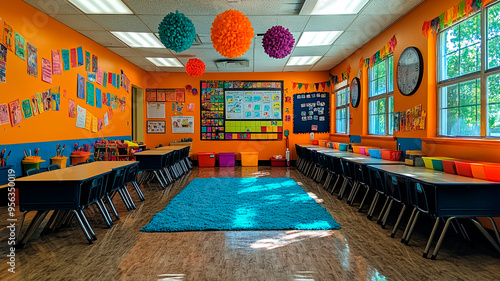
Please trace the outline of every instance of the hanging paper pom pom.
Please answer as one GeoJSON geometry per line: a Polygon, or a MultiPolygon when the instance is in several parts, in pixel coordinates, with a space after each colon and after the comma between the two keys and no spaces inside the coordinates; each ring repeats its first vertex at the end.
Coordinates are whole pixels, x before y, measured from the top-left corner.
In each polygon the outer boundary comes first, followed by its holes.
{"type": "Polygon", "coordinates": [[[254,36],[253,29],[249,20],[244,14],[236,10],[227,10],[217,16],[212,24],[211,33],[211,39],[213,46],[221,55],[231,59],[236,57],[240,57],[247,52],[251,44],[251,40],[254,36]]]}
{"type": "Polygon", "coordinates": [[[205,64],[201,60],[194,58],[188,61],[185,67],[186,72],[190,75],[190,76],[195,77],[199,76],[203,74],[205,70],[205,64]]]}
{"type": "Polygon", "coordinates": [[[192,89],[192,94],[195,95],[199,94],[198,93],[198,90],[195,88],[192,89]]]}
{"type": "Polygon", "coordinates": [[[192,90],[192,86],[190,85],[186,85],[185,88],[186,91],[191,91],[192,90]]]}
{"type": "Polygon", "coordinates": [[[263,38],[263,47],[266,54],[273,58],[281,59],[285,57],[290,54],[293,48],[295,41],[292,34],[286,29],[281,26],[274,26],[268,30],[265,34],[263,38]]]}
{"type": "Polygon", "coordinates": [[[161,41],[165,47],[176,52],[181,52],[190,48],[194,41],[196,34],[195,28],[191,20],[182,13],[177,12],[175,13],[170,13],[164,17],[163,21],[159,24],[159,35],[161,41]]]}

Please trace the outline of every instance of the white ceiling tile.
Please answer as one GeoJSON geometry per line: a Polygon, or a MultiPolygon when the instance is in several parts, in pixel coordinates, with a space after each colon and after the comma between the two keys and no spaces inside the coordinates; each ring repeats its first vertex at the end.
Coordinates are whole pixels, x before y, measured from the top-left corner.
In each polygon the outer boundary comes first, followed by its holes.
{"type": "Polygon", "coordinates": [[[140,67],[143,66],[155,65],[144,57],[142,56],[137,56],[135,57],[125,57],[125,59],[134,64],[140,67]]]}
{"type": "Polygon", "coordinates": [[[140,66],[140,68],[146,71],[156,72],[160,72],[163,70],[158,67],[152,64],[148,66],[144,65],[145,66],[140,66]]]}
{"type": "Polygon", "coordinates": [[[347,30],[349,31],[346,31],[335,41],[334,45],[340,46],[347,45],[347,46],[354,45],[363,45],[369,41],[374,35],[367,32],[353,31],[347,30]]]}
{"type": "Polygon", "coordinates": [[[302,47],[295,47],[291,55],[294,56],[322,56],[327,52],[328,52],[331,47],[330,45],[326,46],[322,46],[302,47]]]}
{"type": "Polygon", "coordinates": [[[117,31],[138,32],[151,32],[149,28],[135,15],[89,15],[90,18],[107,30],[112,31],[117,31]]]}
{"type": "Polygon", "coordinates": [[[372,0],[368,2],[368,3],[361,12],[361,14],[374,14],[378,15],[387,14],[396,14],[403,15],[424,1],[425,0],[407,0],[403,1],[399,0],[372,0]]]}
{"type": "Polygon", "coordinates": [[[380,33],[393,23],[395,19],[393,15],[387,15],[383,17],[376,15],[360,15],[348,29],[350,31],[357,31],[361,33],[365,33],[370,35],[374,37],[380,33]]]}
{"type": "Polygon", "coordinates": [[[48,1],[32,0],[23,0],[23,1],[41,11],[49,15],[61,14],[74,15],[81,15],[82,13],[75,7],[65,0],[52,0],[48,1]]]}
{"type": "Polygon", "coordinates": [[[217,67],[206,67],[205,72],[206,73],[217,73],[218,71],[217,67]]]}
{"type": "Polygon", "coordinates": [[[343,45],[341,46],[333,45],[330,49],[325,55],[325,57],[342,56],[345,58],[349,56],[363,45],[343,45]]]}
{"type": "Polygon", "coordinates": [[[255,65],[254,68],[254,72],[282,72],[284,68],[283,66],[261,66],[255,65]]]}
{"type": "Polygon", "coordinates": [[[310,71],[310,69],[314,66],[310,65],[306,65],[308,66],[285,66],[284,71],[287,72],[305,71],[310,71]]]}
{"type": "Polygon", "coordinates": [[[126,45],[119,40],[110,33],[111,32],[105,31],[78,31],[82,34],[86,36],[92,40],[106,47],[125,47],[126,45]]]}
{"type": "Polygon", "coordinates": [[[342,31],[348,28],[351,23],[356,19],[356,15],[323,15],[321,16],[311,16],[305,28],[305,31],[342,31]]]}
{"type": "Polygon", "coordinates": [[[154,33],[158,32],[158,28],[165,15],[138,15],[139,19],[143,21],[154,33]]]}
{"type": "Polygon", "coordinates": [[[185,68],[183,67],[158,67],[162,70],[160,71],[169,72],[185,72],[185,68]]]}
{"type": "Polygon", "coordinates": [[[172,54],[172,52],[166,48],[133,48],[134,51],[140,55],[144,56],[145,57],[174,57],[172,54]]]}
{"type": "Polygon", "coordinates": [[[60,22],[73,29],[79,31],[87,30],[92,31],[103,31],[104,29],[93,21],[90,18],[85,15],[53,15],[54,18],[60,22]]]}
{"type": "Polygon", "coordinates": [[[132,49],[133,48],[127,47],[118,48],[112,47],[107,48],[109,49],[122,57],[135,57],[140,55],[132,49]]]}
{"type": "Polygon", "coordinates": [[[265,33],[269,29],[274,26],[279,25],[283,26],[285,28],[289,29],[290,32],[302,32],[309,19],[309,16],[290,15],[292,16],[249,16],[250,21],[254,30],[255,34],[265,33]]]}

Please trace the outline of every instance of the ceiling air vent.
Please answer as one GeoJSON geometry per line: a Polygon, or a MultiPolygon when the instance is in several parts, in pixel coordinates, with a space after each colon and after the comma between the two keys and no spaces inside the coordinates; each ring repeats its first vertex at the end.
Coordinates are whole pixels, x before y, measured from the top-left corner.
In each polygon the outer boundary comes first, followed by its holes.
{"type": "Polygon", "coordinates": [[[217,68],[240,68],[249,67],[249,61],[247,60],[218,60],[220,61],[215,61],[217,68]]]}

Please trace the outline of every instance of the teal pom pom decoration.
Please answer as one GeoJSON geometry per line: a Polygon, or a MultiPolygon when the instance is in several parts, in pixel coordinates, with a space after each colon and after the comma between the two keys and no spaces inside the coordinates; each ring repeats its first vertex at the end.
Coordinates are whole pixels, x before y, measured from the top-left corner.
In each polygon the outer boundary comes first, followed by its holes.
{"type": "Polygon", "coordinates": [[[159,33],[160,39],[163,45],[167,48],[176,52],[181,52],[186,50],[190,48],[194,41],[196,34],[195,28],[191,20],[182,13],[177,12],[175,13],[170,13],[166,15],[162,21],[159,26],[159,33]]]}

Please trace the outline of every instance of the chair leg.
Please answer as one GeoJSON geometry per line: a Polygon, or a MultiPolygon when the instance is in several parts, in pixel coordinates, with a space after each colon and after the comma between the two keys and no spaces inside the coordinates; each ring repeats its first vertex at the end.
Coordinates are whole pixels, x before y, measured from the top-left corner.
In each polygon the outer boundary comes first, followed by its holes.
{"type": "Polygon", "coordinates": [[[77,220],[84,234],[87,239],[89,244],[93,244],[93,240],[88,231],[85,225],[80,217],[80,214],[75,210],[70,211],[74,213],[77,220]]]}
{"type": "Polygon", "coordinates": [[[141,201],[144,201],[145,200],[144,193],[143,195],[142,191],[137,183],[138,182],[133,181],[132,184],[138,195],[141,201]]]}
{"type": "Polygon", "coordinates": [[[361,212],[365,202],[370,191],[370,187],[368,186],[366,190],[365,195],[364,195],[362,200],[358,209],[358,212],[361,212]]]}
{"type": "MultiPolygon", "coordinates": [[[[478,229],[499,253],[500,253],[500,247],[484,228],[481,224],[480,222],[473,218],[469,218],[478,229]]],[[[496,224],[495,227],[496,229],[496,224]]],[[[498,236],[498,231],[497,234],[498,236]]]]}
{"type": "Polygon", "coordinates": [[[379,196],[380,198],[380,193],[378,192],[377,191],[373,199],[368,212],[367,217],[370,221],[373,217],[373,214],[376,206],[378,202],[379,196]]]}
{"type": "Polygon", "coordinates": [[[132,210],[132,208],[129,202],[128,203],[128,198],[123,194],[123,190],[120,188],[119,190],[118,188],[118,193],[120,196],[126,207],[128,211],[132,210]]]}
{"type": "Polygon", "coordinates": [[[112,212],[117,220],[120,220],[119,216],[113,203],[111,199],[107,193],[106,195],[106,201],[107,201],[109,206],[110,206],[112,212]]]}
{"type": "Polygon", "coordinates": [[[401,239],[401,243],[404,243],[406,239],[406,237],[412,224],[416,214],[418,212],[416,208],[413,208],[413,210],[409,219],[406,226],[401,239]]]}
{"type": "Polygon", "coordinates": [[[384,230],[387,223],[388,217],[392,208],[394,202],[395,201],[391,199],[389,203],[389,206],[387,208],[386,212],[385,212],[381,222],[381,226],[384,230]]]}
{"type": "Polygon", "coordinates": [[[435,260],[438,252],[439,251],[443,241],[444,241],[445,236],[448,229],[453,219],[455,219],[455,217],[449,217],[446,222],[443,230],[434,250],[431,257],[431,260],[435,260]]]}
{"type": "Polygon", "coordinates": [[[426,246],[423,253],[423,257],[426,258],[428,254],[434,238],[436,232],[440,222],[440,218],[438,217],[437,217],[433,228],[429,238],[428,239],[426,246]]]}
{"type": "Polygon", "coordinates": [[[383,206],[382,210],[381,210],[377,220],[377,224],[381,224],[383,219],[383,217],[386,211],[386,206],[387,208],[390,201],[391,201],[390,197],[386,196],[386,199],[383,206]]]}
{"type": "Polygon", "coordinates": [[[394,238],[400,223],[406,209],[406,204],[403,204],[403,205],[402,209],[394,226],[393,230],[391,234],[391,238],[394,238]]]}
{"type": "Polygon", "coordinates": [[[412,234],[415,226],[418,220],[420,213],[418,210],[417,213],[416,213],[413,221],[406,238],[404,242],[405,245],[408,245],[412,234]]]}
{"type": "Polygon", "coordinates": [[[160,183],[163,189],[167,188],[166,187],[163,182],[162,180],[158,174],[157,170],[156,172],[155,170],[154,173],[156,177],[160,183]]]}
{"type": "Polygon", "coordinates": [[[79,209],[81,210],[77,210],[80,217],[80,218],[83,222],[90,234],[93,239],[93,240],[97,240],[97,237],[95,233],[89,223],[83,211],[83,209],[79,209]]]}
{"type": "Polygon", "coordinates": [[[44,229],[42,230],[41,235],[43,235],[51,231],[51,226],[56,219],[60,213],[60,210],[54,210],[48,221],[45,225],[44,229]]]}
{"type": "Polygon", "coordinates": [[[126,197],[127,197],[132,208],[132,209],[136,209],[136,206],[126,186],[125,185],[122,189],[126,197]]]}
{"type": "Polygon", "coordinates": [[[353,187],[350,192],[347,201],[347,203],[352,206],[354,202],[354,200],[361,185],[359,182],[355,182],[353,187]]]}
{"type": "Polygon", "coordinates": [[[108,227],[111,228],[113,224],[112,221],[111,217],[109,217],[109,214],[105,206],[101,204],[100,200],[98,200],[95,202],[108,227]]]}

